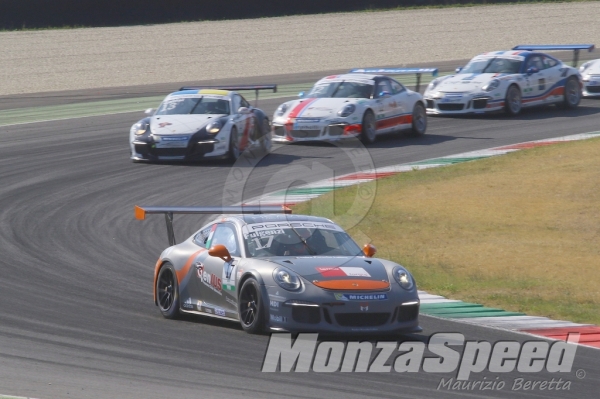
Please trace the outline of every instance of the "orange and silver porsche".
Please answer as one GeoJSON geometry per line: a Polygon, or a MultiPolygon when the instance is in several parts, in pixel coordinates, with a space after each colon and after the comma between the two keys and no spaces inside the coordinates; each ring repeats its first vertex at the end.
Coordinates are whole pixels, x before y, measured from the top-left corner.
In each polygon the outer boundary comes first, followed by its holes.
{"type": "Polygon", "coordinates": [[[150,207],[140,206],[135,209],[136,218],[145,219],[148,214],[165,214],[170,246],[161,253],[155,267],[154,276],[154,300],[163,316],[172,320],[186,313],[219,318],[239,322],[244,330],[250,333],[269,332],[402,333],[422,331],[418,324],[419,302],[416,285],[410,273],[398,263],[372,257],[376,251],[372,245],[366,245],[361,249],[344,230],[329,219],[311,216],[291,215],[289,208],[248,206],[228,207],[150,207]],[[220,216],[197,231],[182,243],[176,245],[172,222],[174,214],[212,214],[220,216]]]}

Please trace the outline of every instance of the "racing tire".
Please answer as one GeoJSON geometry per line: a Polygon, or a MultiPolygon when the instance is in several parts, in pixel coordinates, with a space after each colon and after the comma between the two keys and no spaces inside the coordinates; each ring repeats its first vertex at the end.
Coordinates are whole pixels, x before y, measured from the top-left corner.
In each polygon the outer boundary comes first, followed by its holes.
{"type": "Polygon", "coordinates": [[[170,319],[177,319],[180,315],[180,304],[177,279],[175,270],[172,264],[167,261],[162,267],[159,272],[156,283],[157,303],[160,311],[165,318],[170,319]]]}
{"type": "Polygon", "coordinates": [[[272,146],[271,135],[271,130],[270,125],[267,118],[264,118],[262,125],[262,135],[259,139],[260,151],[261,153],[267,155],[270,151],[272,146]]]}
{"type": "Polygon", "coordinates": [[[229,140],[228,159],[233,162],[234,162],[240,157],[239,142],[237,129],[234,125],[231,129],[230,134],[229,140]]]}
{"type": "Polygon", "coordinates": [[[412,117],[412,136],[421,136],[425,134],[427,127],[427,116],[425,108],[421,102],[417,102],[413,108],[412,117]]]}
{"type": "Polygon", "coordinates": [[[374,114],[371,110],[367,110],[363,116],[362,123],[362,129],[360,139],[366,144],[371,144],[375,142],[376,138],[376,122],[374,114]]]}
{"type": "Polygon", "coordinates": [[[245,280],[240,290],[238,305],[238,312],[241,326],[245,332],[252,334],[258,334],[264,331],[264,313],[261,294],[260,287],[256,279],[251,277],[245,280]]]}
{"type": "Polygon", "coordinates": [[[582,96],[581,89],[579,82],[577,78],[572,76],[568,78],[565,84],[563,98],[562,107],[566,109],[572,109],[576,108],[579,104],[582,96]]]}
{"type": "Polygon", "coordinates": [[[508,115],[512,116],[516,116],[521,112],[522,106],[522,95],[520,90],[517,86],[513,84],[508,88],[505,99],[505,111],[508,115]]]}

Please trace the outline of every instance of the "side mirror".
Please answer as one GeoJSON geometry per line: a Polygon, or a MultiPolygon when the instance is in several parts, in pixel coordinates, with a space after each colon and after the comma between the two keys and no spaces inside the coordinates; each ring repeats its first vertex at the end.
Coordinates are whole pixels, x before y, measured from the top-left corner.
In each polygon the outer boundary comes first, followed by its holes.
{"type": "Polygon", "coordinates": [[[363,252],[366,257],[373,257],[377,251],[376,247],[374,245],[370,244],[365,244],[363,247],[363,252]]]}
{"type": "Polygon", "coordinates": [[[211,247],[208,252],[210,256],[220,258],[226,262],[228,262],[232,259],[228,250],[225,246],[221,244],[218,244],[211,247]]]}
{"type": "Polygon", "coordinates": [[[460,73],[463,69],[463,67],[457,67],[455,70],[456,73],[460,73]]]}
{"type": "Polygon", "coordinates": [[[155,109],[151,108],[149,108],[144,111],[145,114],[150,116],[155,114],[155,109]]]}
{"type": "Polygon", "coordinates": [[[303,91],[302,91],[298,93],[298,97],[303,98],[305,96],[305,92],[303,91]]]}
{"type": "Polygon", "coordinates": [[[241,114],[249,114],[251,112],[249,108],[245,107],[241,107],[238,109],[238,113],[241,114]]]}
{"type": "Polygon", "coordinates": [[[531,66],[533,67],[529,67],[526,72],[528,74],[526,75],[531,75],[540,71],[539,70],[537,67],[531,66]]]}

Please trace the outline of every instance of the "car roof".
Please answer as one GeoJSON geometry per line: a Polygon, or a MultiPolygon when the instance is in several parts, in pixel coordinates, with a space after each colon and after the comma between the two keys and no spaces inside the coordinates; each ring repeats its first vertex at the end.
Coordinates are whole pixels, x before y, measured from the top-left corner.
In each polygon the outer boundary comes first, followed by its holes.
{"type": "Polygon", "coordinates": [[[203,89],[199,90],[182,90],[169,94],[168,97],[175,96],[197,96],[208,95],[213,96],[230,97],[234,92],[226,90],[212,89],[203,89]]]}
{"type": "Polygon", "coordinates": [[[330,220],[326,218],[321,217],[304,215],[284,214],[246,214],[244,215],[237,215],[233,216],[245,224],[265,223],[278,222],[293,222],[300,221],[320,223],[335,223],[330,220]]]}
{"type": "Polygon", "coordinates": [[[373,80],[384,75],[369,74],[359,73],[349,73],[347,74],[331,75],[321,79],[316,83],[337,82],[343,81],[348,82],[354,82],[368,84],[373,84],[373,80]]]}

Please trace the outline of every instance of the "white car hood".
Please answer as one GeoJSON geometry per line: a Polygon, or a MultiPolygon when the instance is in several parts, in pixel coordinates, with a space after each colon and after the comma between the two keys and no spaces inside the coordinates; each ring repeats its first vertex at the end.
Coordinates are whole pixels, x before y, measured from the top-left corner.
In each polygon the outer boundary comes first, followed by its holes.
{"type": "Polygon", "coordinates": [[[451,76],[445,79],[437,85],[433,91],[452,92],[469,92],[480,91],[482,87],[495,78],[506,76],[506,74],[488,73],[482,74],[460,74],[451,76]]]}
{"type": "Polygon", "coordinates": [[[224,115],[214,115],[156,115],[151,117],[150,127],[153,134],[164,135],[171,135],[195,133],[211,121],[217,120],[224,115]]]}
{"type": "Polygon", "coordinates": [[[293,115],[296,118],[312,118],[327,119],[337,117],[337,112],[347,104],[353,104],[362,99],[352,98],[307,98],[305,99],[296,100],[288,103],[288,108],[283,116],[284,117],[289,117],[293,115]]]}

